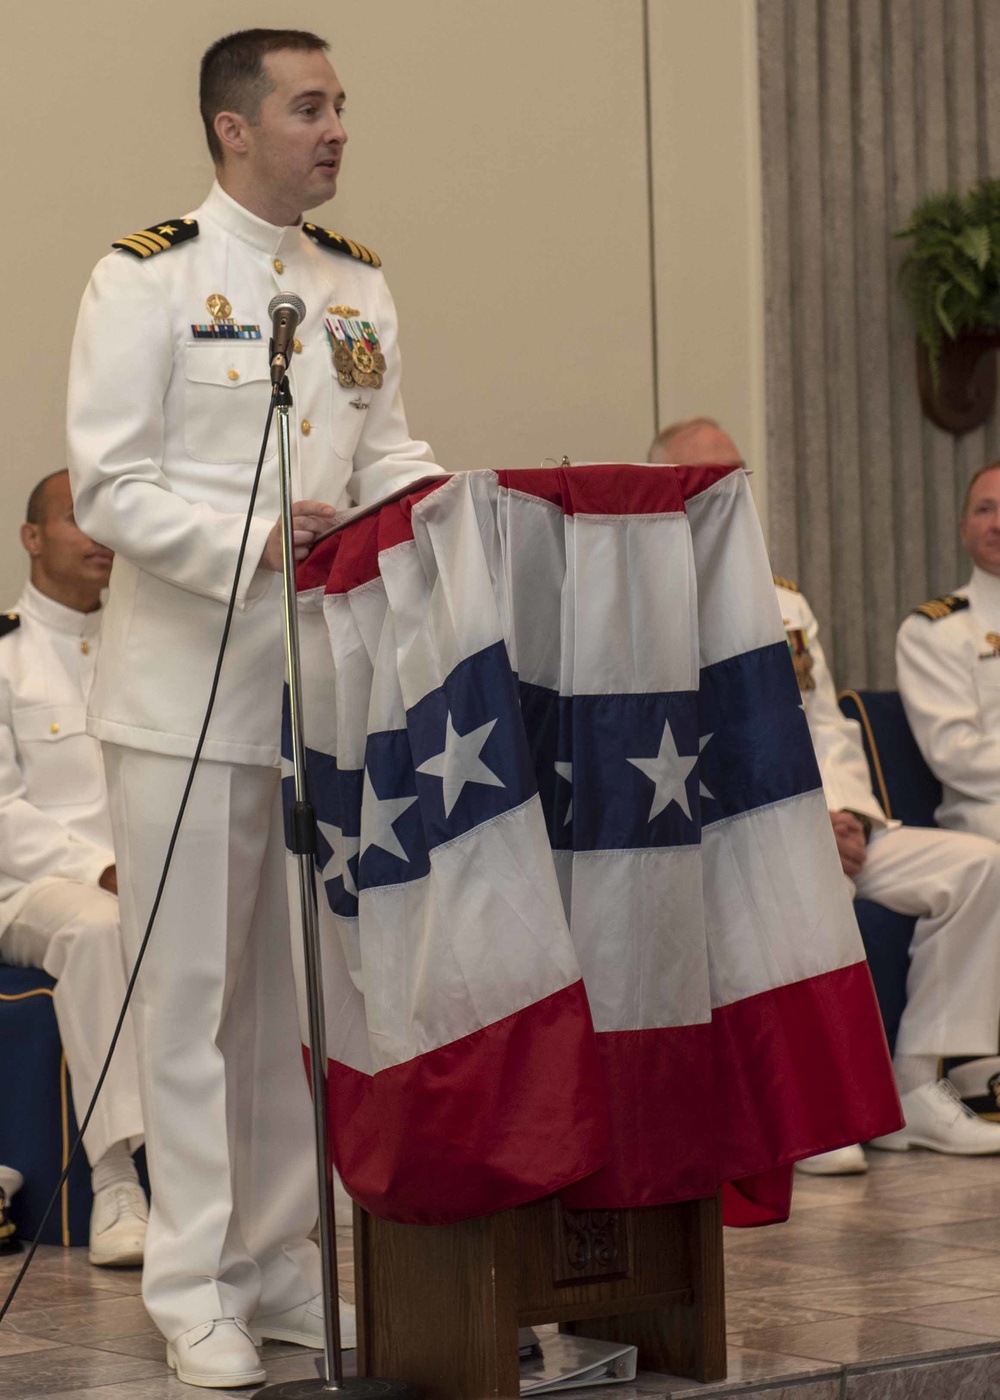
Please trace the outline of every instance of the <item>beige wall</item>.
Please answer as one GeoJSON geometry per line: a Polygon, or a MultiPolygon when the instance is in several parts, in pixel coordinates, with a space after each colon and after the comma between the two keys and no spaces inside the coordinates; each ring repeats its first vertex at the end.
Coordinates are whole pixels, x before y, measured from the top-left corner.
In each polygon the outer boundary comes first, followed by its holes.
{"type": "MultiPolygon", "coordinates": [[[[281,7],[280,22],[326,33],[348,95],[349,144],[339,197],[317,217],[379,250],[400,309],[405,363],[404,387],[411,425],[448,467],[522,466],[565,453],[576,459],[642,459],[654,428],[657,396],[664,416],[712,410],[727,420],[759,467],[754,379],[756,183],[753,104],[752,0],[650,0],[660,384],[653,383],[642,0],[386,0],[364,7],[295,0],[281,7]],[[686,53],[721,63],[721,80],[708,106],[686,53]]],[[[210,173],[196,110],[197,58],[225,26],[275,23],[274,4],[245,0],[237,7],[187,0],[164,7],[142,0],[38,0],[6,25],[0,67],[6,114],[2,178],[9,213],[1,229],[7,334],[0,345],[7,449],[0,487],[0,605],[13,597],[23,573],[15,532],[30,484],[62,462],[66,359],[77,305],[91,267],[115,237],[193,208],[203,196],[210,173]]]]}
{"type": "Polygon", "coordinates": [[[766,433],[764,392],[763,293],[756,19],[754,0],[650,0],[650,48],[654,214],[658,336],[658,395],[661,424],[701,414],[717,418],[736,440],[752,472],[751,482],[759,511],[766,520],[766,433]]]}

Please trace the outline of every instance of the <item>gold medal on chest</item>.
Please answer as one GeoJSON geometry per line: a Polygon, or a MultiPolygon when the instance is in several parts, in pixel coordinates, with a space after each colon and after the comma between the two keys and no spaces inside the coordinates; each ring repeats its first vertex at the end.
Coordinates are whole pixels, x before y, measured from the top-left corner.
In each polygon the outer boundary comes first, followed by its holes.
{"type": "Polygon", "coordinates": [[[359,319],[359,314],[353,307],[329,307],[325,326],[340,387],[344,388],[363,387],[377,389],[382,387],[386,363],[380,344],[377,330],[372,322],[359,319]]]}

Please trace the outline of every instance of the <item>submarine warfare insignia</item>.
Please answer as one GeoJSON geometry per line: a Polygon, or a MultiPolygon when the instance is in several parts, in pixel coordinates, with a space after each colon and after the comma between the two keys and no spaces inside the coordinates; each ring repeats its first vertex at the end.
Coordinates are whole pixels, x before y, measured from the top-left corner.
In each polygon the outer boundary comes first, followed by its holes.
{"type": "Polygon", "coordinates": [[[979,653],[978,659],[982,660],[993,659],[1000,657],[1000,634],[994,631],[990,631],[985,634],[985,642],[989,650],[979,653]]]}
{"type": "Polygon", "coordinates": [[[205,305],[212,318],[212,323],[203,325],[191,324],[192,337],[197,340],[258,340],[262,339],[260,325],[248,324],[236,324],[232,318],[232,305],[222,293],[212,293],[206,298],[205,305]]]}
{"type": "Polygon", "coordinates": [[[377,331],[372,323],[351,317],[338,316],[326,319],[325,325],[332,352],[339,383],[343,388],[361,387],[377,389],[382,387],[386,363],[384,355],[381,350],[377,331]]]}

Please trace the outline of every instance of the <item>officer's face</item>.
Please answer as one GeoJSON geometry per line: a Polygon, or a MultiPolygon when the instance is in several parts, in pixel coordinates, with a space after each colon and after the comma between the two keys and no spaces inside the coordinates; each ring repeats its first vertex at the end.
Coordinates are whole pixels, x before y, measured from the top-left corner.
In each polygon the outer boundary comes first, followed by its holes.
{"type": "Polygon", "coordinates": [[[258,121],[246,130],[250,174],[255,184],[275,202],[295,211],[293,217],[330,199],[335,194],[344,145],[348,138],[341,119],[345,99],[344,91],[330,63],[323,53],[282,50],[266,56],[263,63],[274,86],[262,102],[258,121]]]}
{"type": "Polygon", "coordinates": [[[22,527],[22,541],[36,565],[52,583],[69,586],[94,585],[99,589],[108,583],[114,556],[111,551],[97,544],[82,532],[76,524],[68,474],[62,473],[46,483],[43,518],[38,524],[27,524],[22,527]]]}
{"type": "Polygon", "coordinates": [[[962,542],[976,565],[985,572],[1000,576],[1000,468],[988,470],[973,484],[966,509],[960,524],[962,542]]]}

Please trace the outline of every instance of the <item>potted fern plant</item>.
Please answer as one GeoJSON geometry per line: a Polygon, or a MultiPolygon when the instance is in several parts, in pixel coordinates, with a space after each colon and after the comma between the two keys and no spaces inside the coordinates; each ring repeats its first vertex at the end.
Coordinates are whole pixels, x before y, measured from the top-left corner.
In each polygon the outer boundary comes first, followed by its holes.
{"type": "Polygon", "coordinates": [[[964,196],[951,192],[928,196],[918,204],[908,224],[895,237],[912,238],[913,244],[900,265],[900,282],[917,330],[918,383],[924,412],[940,427],[957,434],[981,425],[991,415],[996,396],[996,361],[990,352],[1000,346],[1000,179],[983,179],[964,196]]]}

